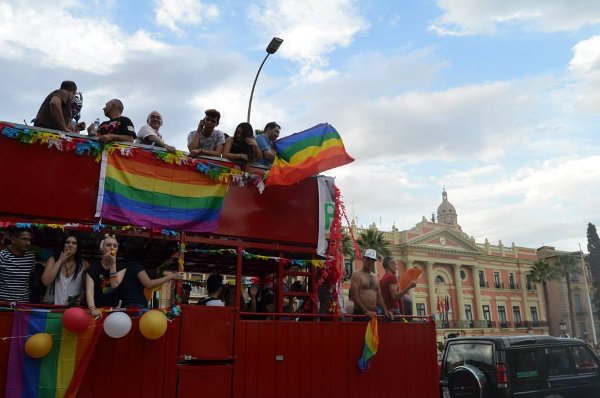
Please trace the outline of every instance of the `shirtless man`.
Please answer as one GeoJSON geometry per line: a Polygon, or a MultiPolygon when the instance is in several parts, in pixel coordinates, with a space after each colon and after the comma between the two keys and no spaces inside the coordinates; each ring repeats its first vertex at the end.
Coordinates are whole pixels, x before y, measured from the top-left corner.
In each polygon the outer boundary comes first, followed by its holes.
{"type": "Polygon", "coordinates": [[[393,315],[387,309],[381,293],[379,283],[376,276],[373,272],[377,258],[375,249],[367,249],[363,256],[363,269],[354,272],[351,279],[350,296],[354,303],[353,315],[365,315],[372,317],[377,315],[377,305],[381,308],[384,314],[388,319],[392,319],[393,315]]]}

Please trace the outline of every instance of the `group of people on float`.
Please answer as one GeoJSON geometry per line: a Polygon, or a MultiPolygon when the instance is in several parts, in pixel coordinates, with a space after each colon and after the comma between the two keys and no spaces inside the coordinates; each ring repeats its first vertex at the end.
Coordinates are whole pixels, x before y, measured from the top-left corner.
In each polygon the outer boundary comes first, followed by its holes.
{"type": "Polygon", "coordinates": [[[10,245],[0,251],[0,301],[23,303],[29,302],[59,305],[79,305],[84,301],[93,316],[98,317],[102,314],[99,308],[120,306],[124,308],[131,307],[144,308],[148,307],[148,300],[143,293],[145,288],[152,289],[172,280],[182,279],[182,273],[171,273],[156,279],[151,279],[142,264],[138,262],[123,262],[117,257],[119,246],[115,236],[106,234],[99,244],[100,258],[90,263],[83,259],[81,245],[76,235],[67,232],[61,249],[47,260],[40,275],[35,272],[36,264],[35,254],[30,251],[32,240],[32,231],[28,228],[17,228],[13,227],[9,229],[10,245]],[[44,288],[39,288],[40,281],[44,288]]]}
{"type": "MultiPolygon", "coordinates": [[[[247,164],[254,162],[270,168],[275,157],[274,142],[280,136],[281,128],[275,121],[267,123],[262,134],[255,136],[253,128],[250,123],[239,123],[231,137],[216,128],[220,124],[221,113],[214,109],[208,109],[195,130],[191,131],[187,137],[189,156],[208,156],[223,157],[229,160],[247,164]]],[[[174,154],[176,148],[166,143],[160,130],[163,125],[162,115],[157,111],[150,112],[143,127],[137,133],[130,118],[123,116],[124,106],[120,99],[110,99],[103,109],[104,114],[109,120],[102,122],[98,126],[94,123],[87,127],[88,134],[103,143],[118,142],[133,142],[161,147],[174,154]]],[[[76,133],[86,130],[86,123],[72,123],[73,117],[72,104],[77,91],[77,84],[72,81],[63,81],[59,89],[52,91],[44,100],[34,120],[34,126],[67,132],[76,133]]]]}
{"type": "MultiPolygon", "coordinates": [[[[101,308],[119,306],[123,308],[148,308],[148,299],[144,293],[144,289],[153,289],[172,280],[182,280],[182,274],[174,272],[155,279],[150,278],[143,265],[137,261],[124,261],[122,256],[118,256],[119,244],[115,236],[106,234],[99,244],[99,258],[89,262],[83,258],[83,249],[77,234],[65,233],[61,248],[47,259],[44,265],[40,265],[31,249],[33,234],[31,229],[12,227],[8,229],[10,242],[5,248],[4,242],[0,241],[0,302],[13,303],[36,303],[72,306],[84,305],[88,307],[90,314],[96,317],[102,316],[101,308]]],[[[243,293],[240,302],[240,312],[271,313],[275,311],[275,296],[273,284],[273,274],[268,274],[263,283],[250,285],[243,293]]],[[[235,306],[235,285],[226,284],[222,275],[214,273],[210,275],[206,281],[207,296],[198,300],[195,304],[211,306],[235,306]]],[[[184,282],[181,299],[181,304],[192,304],[189,298],[192,282],[184,282]]],[[[293,298],[287,300],[284,312],[301,312],[301,308],[293,298]]],[[[297,281],[292,284],[292,291],[307,291],[302,282],[297,281]]]]}

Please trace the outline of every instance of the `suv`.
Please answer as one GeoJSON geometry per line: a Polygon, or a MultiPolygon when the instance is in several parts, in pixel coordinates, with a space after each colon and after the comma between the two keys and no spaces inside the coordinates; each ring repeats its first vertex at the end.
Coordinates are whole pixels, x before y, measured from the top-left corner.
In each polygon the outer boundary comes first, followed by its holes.
{"type": "Polygon", "coordinates": [[[531,398],[544,397],[551,398],[585,398],[600,397],[600,361],[584,342],[578,339],[522,335],[516,336],[461,337],[448,340],[442,357],[440,381],[440,396],[444,398],[510,398],[514,397],[531,398]]]}

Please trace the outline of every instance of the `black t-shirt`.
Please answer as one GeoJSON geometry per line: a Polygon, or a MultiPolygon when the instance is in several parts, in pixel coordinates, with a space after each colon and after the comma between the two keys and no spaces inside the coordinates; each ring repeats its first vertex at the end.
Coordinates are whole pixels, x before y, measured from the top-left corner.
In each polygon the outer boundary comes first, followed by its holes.
{"type": "MultiPolygon", "coordinates": [[[[111,287],[110,280],[110,271],[102,266],[100,262],[95,262],[88,268],[87,273],[92,279],[94,282],[94,305],[97,307],[111,307],[117,305],[117,292],[111,287]]],[[[117,272],[125,268],[121,265],[117,264],[117,272]]]]}
{"type": "Polygon", "coordinates": [[[132,122],[128,117],[121,116],[101,123],[98,128],[97,135],[115,134],[118,135],[129,135],[135,139],[137,136],[135,132],[134,126],[132,122]]]}
{"type": "Polygon", "coordinates": [[[118,297],[123,307],[135,306],[140,307],[147,307],[148,301],[144,294],[144,287],[138,279],[138,274],[146,269],[138,262],[131,262],[126,265],[125,276],[118,289],[118,297]]]}

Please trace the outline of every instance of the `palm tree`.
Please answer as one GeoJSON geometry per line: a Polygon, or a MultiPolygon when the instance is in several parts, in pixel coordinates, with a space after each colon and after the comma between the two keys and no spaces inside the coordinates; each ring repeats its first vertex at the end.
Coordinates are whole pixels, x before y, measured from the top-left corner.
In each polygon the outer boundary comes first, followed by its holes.
{"type": "Polygon", "coordinates": [[[352,262],[356,257],[356,253],[354,247],[351,236],[347,233],[344,232],[342,235],[342,239],[343,253],[345,257],[349,257],[352,262]]]}
{"type": "Polygon", "coordinates": [[[528,276],[532,282],[537,283],[541,283],[543,287],[543,292],[546,311],[546,316],[548,324],[550,324],[550,310],[547,283],[554,280],[558,279],[560,276],[557,275],[555,268],[551,266],[547,263],[541,260],[537,260],[534,264],[531,270],[528,274],[528,276]]]}
{"type": "Polygon", "coordinates": [[[560,277],[564,276],[566,280],[567,286],[568,299],[570,316],[571,330],[571,334],[574,335],[575,333],[575,316],[573,308],[572,298],[571,279],[571,275],[581,274],[582,273],[576,260],[572,256],[568,255],[559,256],[553,266],[560,277]]]}
{"type": "Polygon", "coordinates": [[[384,240],[383,233],[374,228],[370,228],[360,233],[357,243],[362,251],[370,248],[376,250],[378,256],[390,256],[391,252],[389,248],[389,243],[384,240]]]}

